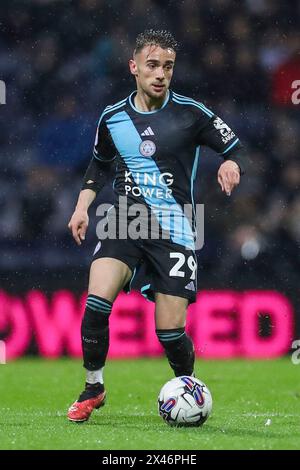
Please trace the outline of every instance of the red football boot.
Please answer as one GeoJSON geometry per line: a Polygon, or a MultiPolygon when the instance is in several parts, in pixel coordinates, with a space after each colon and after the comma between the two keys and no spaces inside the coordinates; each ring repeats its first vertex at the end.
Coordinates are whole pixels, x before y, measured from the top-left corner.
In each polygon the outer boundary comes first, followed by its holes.
{"type": "Polygon", "coordinates": [[[98,409],[105,404],[106,392],[102,384],[86,384],[86,388],[81,394],[78,400],[72,404],[68,411],[67,416],[70,421],[75,422],[84,422],[88,420],[90,416],[94,409],[98,409]]]}

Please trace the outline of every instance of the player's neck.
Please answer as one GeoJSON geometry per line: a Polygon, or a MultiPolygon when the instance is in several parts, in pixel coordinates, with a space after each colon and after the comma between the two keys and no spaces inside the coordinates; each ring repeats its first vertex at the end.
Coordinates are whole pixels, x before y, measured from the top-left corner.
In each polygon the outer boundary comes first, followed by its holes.
{"type": "Polygon", "coordinates": [[[169,93],[167,89],[166,93],[160,98],[152,98],[145,94],[142,90],[138,90],[136,95],[134,97],[134,106],[136,107],[138,111],[145,112],[149,112],[162,108],[163,105],[166,99],[167,94],[169,93]]]}

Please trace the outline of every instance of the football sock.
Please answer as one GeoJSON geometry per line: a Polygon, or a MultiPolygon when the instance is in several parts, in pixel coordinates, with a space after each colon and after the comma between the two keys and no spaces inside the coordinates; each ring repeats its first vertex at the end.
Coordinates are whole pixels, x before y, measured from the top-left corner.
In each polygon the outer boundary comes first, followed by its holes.
{"type": "Polygon", "coordinates": [[[99,383],[103,384],[104,382],[103,377],[103,373],[104,367],[101,368],[97,370],[93,371],[86,370],[86,382],[90,384],[94,384],[99,383]]]}
{"type": "Polygon", "coordinates": [[[156,333],[159,340],[164,349],[170,365],[176,376],[186,375],[190,376],[194,374],[194,363],[195,357],[193,344],[191,338],[185,334],[185,328],[176,328],[178,329],[160,330],[156,330],[156,333]]]}
{"type": "Polygon", "coordinates": [[[96,380],[101,383],[102,370],[104,366],[108,351],[109,345],[109,317],[112,307],[112,303],[105,299],[95,295],[90,294],[87,299],[85,313],[82,321],[81,330],[82,349],[83,351],[84,367],[89,371],[96,371],[96,375],[92,376],[94,381],[96,377],[96,380]]]}

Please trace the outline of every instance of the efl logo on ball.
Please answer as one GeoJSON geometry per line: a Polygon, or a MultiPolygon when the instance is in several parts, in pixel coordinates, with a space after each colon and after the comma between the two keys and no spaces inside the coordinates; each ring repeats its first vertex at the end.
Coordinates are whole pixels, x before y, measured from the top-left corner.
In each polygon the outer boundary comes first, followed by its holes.
{"type": "Polygon", "coordinates": [[[142,142],[141,143],[139,149],[141,154],[146,157],[150,157],[154,154],[156,150],[156,146],[154,142],[150,140],[146,140],[142,142]]]}
{"type": "Polygon", "coordinates": [[[188,376],[181,376],[170,380],[161,388],[158,399],[158,411],[163,420],[170,426],[201,426],[207,419],[211,413],[212,407],[212,396],[206,385],[200,380],[194,377],[188,376]]]}

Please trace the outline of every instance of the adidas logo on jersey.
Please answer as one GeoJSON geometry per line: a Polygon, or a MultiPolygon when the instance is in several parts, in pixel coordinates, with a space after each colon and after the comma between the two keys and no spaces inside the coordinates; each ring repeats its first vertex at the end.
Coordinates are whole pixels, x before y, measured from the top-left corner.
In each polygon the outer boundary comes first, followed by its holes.
{"type": "Polygon", "coordinates": [[[141,134],[141,136],[145,136],[154,135],[154,133],[150,126],[148,127],[146,127],[148,128],[144,130],[141,134]]]}
{"type": "Polygon", "coordinates": [[[185,289],[195,291],[195,286],[193,281],[192,281],[186,285],[185,288],[185,289]]]}

